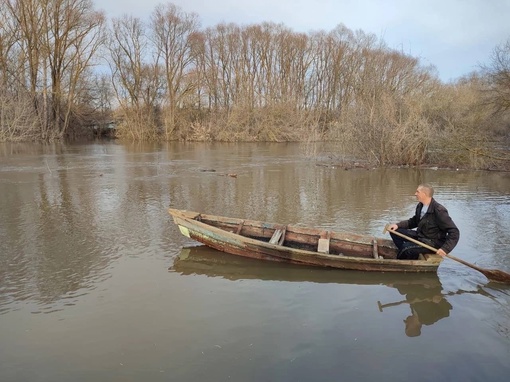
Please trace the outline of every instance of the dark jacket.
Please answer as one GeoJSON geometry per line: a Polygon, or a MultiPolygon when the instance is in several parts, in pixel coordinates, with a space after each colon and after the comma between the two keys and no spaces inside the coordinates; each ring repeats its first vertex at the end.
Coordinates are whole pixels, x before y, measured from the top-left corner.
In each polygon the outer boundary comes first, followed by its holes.
{"type": "Polygon", "coordinates": [[[447,209],[432,198],[432,199],[427,211],[421,220],[420,217],[423,206],[421,202],[417,204],[415,215],[409,219],[397,223],[398,228],[410,229],[417,228],[417,239],[438,249],[442,249],[447,253],[451,252],[457,244],[459,240],[460,234],[459,230],[449,215],[447,209]]]}

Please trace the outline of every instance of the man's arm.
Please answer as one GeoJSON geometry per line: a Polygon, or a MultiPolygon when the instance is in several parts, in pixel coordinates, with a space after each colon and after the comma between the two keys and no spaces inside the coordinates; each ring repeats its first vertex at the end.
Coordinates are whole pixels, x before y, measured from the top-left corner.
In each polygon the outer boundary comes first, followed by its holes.
{"type": "Polygon", "coordinates": [[[460,238],[460,232],[458,228],[453,221],[449,215],[447,209],[442,206],[438,206],[436,210],[436,220],[438,225],[442,232],[445,232],[446,236],[445,241],[441,248],[439,249],[438,254],[443,256],[447,253],[451,252],[457,244],[460,238]]]}

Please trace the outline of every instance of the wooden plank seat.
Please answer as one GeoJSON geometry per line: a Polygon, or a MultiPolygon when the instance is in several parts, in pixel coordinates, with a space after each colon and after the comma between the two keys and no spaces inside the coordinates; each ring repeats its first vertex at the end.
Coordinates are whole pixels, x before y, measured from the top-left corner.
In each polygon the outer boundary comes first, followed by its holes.
{"type": "Polygon", "coordinates": [[[375,238],[372,240],[373,248],[373,255],[374,259],[378,259],[380,258],[378,252],[378,247],[377,240],[375,238]]]}
{"type": "Polygon", "coordinates": [[[318,245],[317,252],[323,253],[325,254],[329,254],[330,244],[330,237],[331,235],[329,231],[328,231],[321,233],[320,237],[318,241],[318,245]]]}
{"type": "Polygon", "coordinates": [[[282,245],[285,239],[285,237],[286,227],[282,227],[275,229],[275,230],[269,242],[271,244],[275,244],[282,245]]]}
{"type": "Polygon", "coordinates": [[[237,227],[235,234],[236,232],[236,234],[240,234],[241,231],[244,224],[245,220],[242,220],[237,227]]]}

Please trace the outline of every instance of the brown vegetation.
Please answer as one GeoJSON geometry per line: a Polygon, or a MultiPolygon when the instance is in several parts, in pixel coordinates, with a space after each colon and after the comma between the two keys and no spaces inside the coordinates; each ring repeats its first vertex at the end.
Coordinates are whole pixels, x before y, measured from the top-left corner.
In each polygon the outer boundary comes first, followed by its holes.
{"type": "Polygon", "coordinates": [[[7,118],[7,123],[0,126],[4,136],[6,130],[30,130],[29,137],[35,124],[37,126],[39,139],[61,138],[67,135],[72,125],[79,120],[77,111],[84,106],[82,101],[88,98],[87,94],[92,62],[102,41],[102,27],[105,20],[101,13],[94,11],[91,0],[0,0],[0,79],[4,97],[13,97],[32,104],[30,113],[35,117],[28,125],[12,125],[12,118],[7,118]]]}
{"type": "Polygon", "coordinates": [[[496,47],[490,63],[479,71],[448,85],[439,81],[433,67],[423,67],[417,58],[390,49],[373,35],[339,26],[330,32],[296,33],[280,24],[266,23],[244,26],[221,24],[201,30],[197,14],[188,14],[171,4],[157,6],[148,22],[132,16],[113,19],[106,32],[104,15],[94,10],[91,0],[0,0],[0,141],[63,138],[115,120],[117,137],[130,140],[293,141],[335,140],[346,154],[375,165],[420,165],[430,163],[448,166],[499,169],[509,167],[508,144],[510,125],[510,42],[496,47]],[[99,59],[102,46],[110,73],[95,74],[91,68],[99,59]]]}

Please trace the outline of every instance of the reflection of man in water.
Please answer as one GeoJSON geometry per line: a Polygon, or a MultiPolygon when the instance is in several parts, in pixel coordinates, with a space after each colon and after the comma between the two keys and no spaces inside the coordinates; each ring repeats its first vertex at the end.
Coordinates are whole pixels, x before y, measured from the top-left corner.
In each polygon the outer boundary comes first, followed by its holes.
{"type": "Polygon", "coordinates": [[[442,294],[441,284],[439,283],[433,286],[421,285],[393,285],[401,294],[406,296],[406,300],[409,304],[411,309],[411,314],[404,320],[405,326],[405,334],[410,337],[420,336],[422,325],[431,325],[443,318],[449,317],[449,313],[452,307],[442,294]]]}

